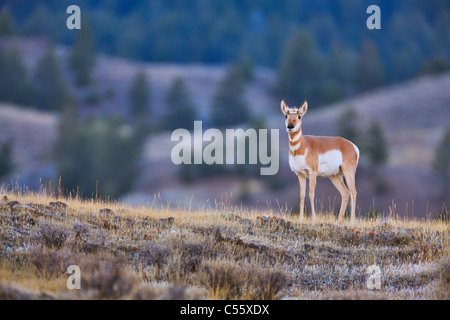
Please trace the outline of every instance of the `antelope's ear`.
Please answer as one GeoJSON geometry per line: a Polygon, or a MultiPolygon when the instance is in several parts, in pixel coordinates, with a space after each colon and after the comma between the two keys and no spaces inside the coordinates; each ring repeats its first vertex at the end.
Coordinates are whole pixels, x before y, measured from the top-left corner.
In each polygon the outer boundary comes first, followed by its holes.
{"type": "Polygon", "coordinates": [[[306,100],[305,100],[301,107],[300,107],[299,111],[301,112],[298,112],[302,115],[303,115],[307,112],[308,108],[308,104],[306,100]]]}
{"type": "Polygon", "coordinates": [[[288,115],[287,114],[289,110],[288,106],[287,105],[284,100],[284,98],[281,102],[281,110],[284,115],[288,115]]]}

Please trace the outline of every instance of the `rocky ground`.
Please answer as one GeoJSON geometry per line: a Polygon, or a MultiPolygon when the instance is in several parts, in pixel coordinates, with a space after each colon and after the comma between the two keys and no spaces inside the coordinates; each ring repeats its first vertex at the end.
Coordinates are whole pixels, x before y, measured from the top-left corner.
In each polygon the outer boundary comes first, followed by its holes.
{"type": "Polygon", "coordinates": [[[208,209],[187,211],[176,208],[127,207],[121,204],[98,201],[82,201],[27,194],[7,194],[0,202],[0,298],[5,299],[220,299],[448,299],[450,290],[449,242],[450,236],[448,220],[437,220],[425,222],[392,218],[358,220],[355,226],[334,224],[335,217],[322,211],[318,222],[298,221],[296,217],[275,215],[271,212],[253,212],[221,205],[208,209]],[[81,290],[68,290],[66,285],[68,265],[78,265],[81,271],[81,290]],[[381,290],[367,289],[367,267],[377,265],[381,271],[381,290]]]}

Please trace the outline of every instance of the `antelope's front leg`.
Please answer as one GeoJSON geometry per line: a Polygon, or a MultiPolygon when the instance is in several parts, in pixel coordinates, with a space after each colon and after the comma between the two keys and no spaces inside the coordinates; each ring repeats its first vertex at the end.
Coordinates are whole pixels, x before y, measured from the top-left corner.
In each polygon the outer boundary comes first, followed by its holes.
{"type": "Polygon", "coordinates": [[[314,203],[314,198],[316,183],[317,176],[315,173],[311,173],[309,177],[309,195],[311,207],[311,214],[312,220],[314,223],[316,219],[316,215],[314,203]]]}
{"type": "Polygon", "coordinates": [[[306,190],[306,178],[300,175],[298,175],[298,177],[300,188],[300,219],[303,219],[304,215],[304,205],[306,190]]]}

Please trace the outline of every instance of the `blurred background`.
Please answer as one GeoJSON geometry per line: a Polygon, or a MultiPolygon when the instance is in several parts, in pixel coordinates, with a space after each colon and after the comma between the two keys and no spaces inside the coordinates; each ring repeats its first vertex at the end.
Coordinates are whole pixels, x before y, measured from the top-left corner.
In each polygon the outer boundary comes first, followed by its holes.
{"type": "MultiPolygon", "coordinates": [[[[214,206],[216,201],[225,201],[246,207],[298,212],[299,190],[297,179],[288,166],[288,140],[279,106],[282,97],[291,105],[299,105],[306,99],[309,103],[309,111],[303,122],[303,134],[322,135],[342,135],[360,146],[361,158],[357,178],[359,216],[387,213],[419,217],[448,217],[450,165],[450,3],[446,0],[398,0],[394,1],[328,0],[317,1],[209,0],[87,0],[83,1],[39,0],[1,0],[0,5],[0,183],[9,188],[48,189],[83,197],[107,197],[132,204],[170,203],[175,206],[214,206]],[[203,127],[280,129],[280,170],[276,176],[259,176],[260,165],[172,165],[170,154],[175,143],[170,141],[171,131],[177,128],[193,129],[193,120],[203,120],[203,127]],[[366,8],[374,3],[381,8],[381,30],[368,30],[366,8]],[[81,8],[81,30],[68,30],[66,8],[74,4],[81,8]]],[[[316,196],[320,208],[338,211],[341,198],[328,179],[319,179],[316,196]]]]}

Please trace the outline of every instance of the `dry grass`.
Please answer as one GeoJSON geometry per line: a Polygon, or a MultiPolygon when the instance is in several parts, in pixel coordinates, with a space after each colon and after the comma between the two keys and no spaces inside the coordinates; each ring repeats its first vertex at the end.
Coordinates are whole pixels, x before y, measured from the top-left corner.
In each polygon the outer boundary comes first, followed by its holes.
{"type": "Polygon", "coordinates": [[[436,220],[422,221],[391,218],[375,219],[360,219],[354,227],[345,224],[338,227],[332,214],[322,211],[318,222],[298,221],[296,217],[263,212],[250,211],[219,205],[215,208],[190,211],[162,206],[154,207],[128,207],[119,203],[91,200],[59,199],[43,194],[2,192],[7,198],[0,201],[0,299],[49,299],[58,298],[81,299],[448,299],[449,285],[449,221],[436,220]],[[367,267],[376,263],[381,269],[382,289],[373,291],[366,289],[367,267]],[[66,288],[67,267],[74,264],[81,268],[81,290],[70,290],[66,288]]]}

